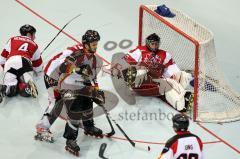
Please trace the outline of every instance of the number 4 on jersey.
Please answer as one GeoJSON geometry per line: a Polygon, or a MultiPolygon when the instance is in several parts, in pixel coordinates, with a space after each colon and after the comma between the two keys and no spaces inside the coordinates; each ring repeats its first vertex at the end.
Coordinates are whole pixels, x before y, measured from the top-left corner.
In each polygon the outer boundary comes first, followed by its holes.
{"type": "Polygon", "coordinates": [[[28,45],[30,44],[26,43],[23,43],[19,48],[19,49],[17,50],[26,52],[28,49],[28,45]]]}

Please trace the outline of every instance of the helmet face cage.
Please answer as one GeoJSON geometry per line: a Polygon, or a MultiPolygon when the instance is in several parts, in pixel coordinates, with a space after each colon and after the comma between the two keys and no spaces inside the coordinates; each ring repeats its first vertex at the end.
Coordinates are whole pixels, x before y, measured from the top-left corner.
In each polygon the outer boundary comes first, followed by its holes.
{"type": "Polygon", "coordinates": [[[173,126],[174,130],[177,131],[187,131],[189,126],[189,120],[187,116],[182,114],[177,114],[172,118],[173,126]]]}
{"type": "Polygon", "coordinates": [[[153,51],[157,51],[159,49],[160,41],[160,37],[155,33],[151,34],[146,38],[146,46],[147,46],[149,50],[153,51]],[[153,43],[154,42],[158,43],[158,47],[155,49],[154,49],[150,47],[151,43],[153,43]]]}
{"type": "Polygon", "coordinates": [[[36,34],[36,29],[32,26],[28,24],[26,24],[22,26],[21,27],[19,31],[22,36],[26,36],[29,32],[32,36],[35,32],[36,34]]]}
{"type": "Polygon", "coordinates": [[[98,41],[100,40],[100,36],[98,32],[94,30],[87,30],[86,32],[82,37],[82,42],[84,46],[84,44],[88,44],[88,45],[93,42],[98,41]]]}

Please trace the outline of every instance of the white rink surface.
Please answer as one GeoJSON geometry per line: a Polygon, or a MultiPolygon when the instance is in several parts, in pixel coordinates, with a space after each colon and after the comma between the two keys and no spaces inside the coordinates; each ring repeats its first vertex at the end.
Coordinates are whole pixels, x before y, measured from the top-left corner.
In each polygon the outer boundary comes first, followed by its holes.
{"type": "MultiPolygon", "coordinates": [[[[101,56],[110,61],[113,54],[119,52],[125,52],[131,48],[123,50],[118,48],[113,51],[104,51],[103,46],[108,40],[119,42],[123,39],[129,39],[133,41],[133,48],[137,43],[138,21],[138,9],[140,4],[160,4],[164,3],[171,7],[177,8],[183,11],[214,32],[218,60],[228,82],[238,91],[240,91],[240,79],[239,62],[240,56],[239,49],[240,23],[238,15],[240,15],[239,7],[240,2],[236,0],[224,0],[220,1],[214,0],[198,0],[194,1],[188,0],[174,1],[176,0],[160,1],[154,0],[150,1],[144,0],[133,1],[127,0],[90,0],[86,1],[74,0],[63,1],[55,0],[43,0],[39,1],[35,0],[21,0],[21,2],[55,25],[61,28],[66,22],[77,14],[82,13],[82,16],[71,23],[64,31],[80,41],[81,35],[88,29],[92,28],[98,30],[102,38],[98,51],[101,56]]],[[[64,129],[64,120],[58,119],[51,129],[57,141],[52,144],[38,142],[33,139],[35,132],[35,125],[39,118],[43,110],[47,105],[47,93],[42,78],[36,78],[37,84],[39,88],[39,95],[38,99],[28,99],[18,96],[14,98],[6,99],[4,104],[0,104],[0,159],[64,159],[77,158],[64,151],[65,140],[62,136],[64,129]]],[[[137,97],[137,105],[131,106],[127,105],[119,96],[119,102],[116,108],[110,112],[112,115],[132,139],[150,142],[155,142],[155,144],[149,144],[152,150],[148,152],[132,148],[128,142],[116,139],[95,139],[83,135],[82,130],[79,131],[78,142],[81,148],[80,158],[85,159],[92,159],[99,158],[98,153],[101,143],[106,142],[108,145],[104,156],[110,159],[156,159],[163,148],[163,143],[174,134],[170,120],[166,119],[160,120],[136,120],[130,121],[129,118],[122,120],[119,115],[124,115],[125,111],[132,112],[137,112],[140,108],[143,113],[151,113],[160,111],[167,114],[176,113],[160,100],[156,98],[151,98],[137,97]]],[[[206,159],[240,159],[240,139],[239,135],[240,127],[240,122],[229,123],[221,125],[217,124],[200,124],[215,134],[211,134],[195,123],[191,122],[190,130],[194,133],[201,137],[204,143],[204,151],[206,159]],[[218,137],[226,142],[220,141],[218,137]]],[[[36,41],[42,50],[59,31],[38,17],[14,0],[1,0],[0,10],[1,20],[1,34],[0,38],[1,50],[10,36],[18,35],[18,30],[21,25],[28,23],[34,25],[37,29],[37,37],[36,41]]],[[[52,44],[43,55],[44,62],[65,48],[75,43],[73,40],[64,34],[61,34],[52,44]]],[[[105,89],[115,93],[110,77],[104,76],[99,75],[100,86],[105,89]]],[[[96,126],[102,128],[104,132],[109,132],[109,126],[104,115],[95,119],[96,126]]],[[[116,133],[115,136],[123,138],[123,136],[115,126],[116,133]]]]}

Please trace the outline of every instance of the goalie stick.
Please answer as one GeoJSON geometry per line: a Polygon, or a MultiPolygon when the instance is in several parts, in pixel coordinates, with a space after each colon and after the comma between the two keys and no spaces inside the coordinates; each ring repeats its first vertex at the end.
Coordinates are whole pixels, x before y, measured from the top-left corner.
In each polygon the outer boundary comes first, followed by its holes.
{"type": "Polygon", "coordinates": [[[48,44],[43,50],[41,53],[42,56],[43,53],[51,44],[58,36],[64,29],[67,25],[71,23],[72,21],[82,15],[80,14],[78,14],[78,15],[74,17],[70,20],[63,26],[61,30],[59,30],[59,31],[56,35],[48,44]]]}
{"type": "Polygon", "coordinates": [[[104,158],[104,153],[107,146],[107,144],[106,143],[102,143],[99,150],[99,157],[103,159],[109,159],[105,157],[104,158]]]}

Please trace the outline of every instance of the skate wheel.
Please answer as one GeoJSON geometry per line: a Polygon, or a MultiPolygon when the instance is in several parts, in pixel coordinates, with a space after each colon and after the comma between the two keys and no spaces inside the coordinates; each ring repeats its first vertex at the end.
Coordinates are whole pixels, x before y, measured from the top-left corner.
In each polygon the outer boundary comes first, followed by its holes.
{"type": "Polygon", "coordinates": [[[79,152],[75,152],[74,155],[78,157],[79,157],[80,153],[79,152]]]}
{"type": "Polygon", "coordinates": [[[66,146],[65,145],[65,150],[68,151],[69,151],[68,147],[66,146]]]}

